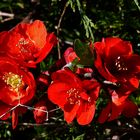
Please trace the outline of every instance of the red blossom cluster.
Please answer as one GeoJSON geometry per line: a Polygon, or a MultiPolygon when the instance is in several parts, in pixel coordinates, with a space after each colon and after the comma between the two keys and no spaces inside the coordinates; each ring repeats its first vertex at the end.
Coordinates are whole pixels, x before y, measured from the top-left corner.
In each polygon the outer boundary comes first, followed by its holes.
{"type": "Polygon", "coordinates": [[[25,112],[25,108],[21,107],[23,105],[28,103],[35,96],[36,90],[36,82],[34,77],[29,68],[36,68],[36,64],[37,64],[43,60],[48,54],[51,50],[54,45],[56,45],[57,41],[56,36],[52,33],[48,33],[43,22],[37,20],[30,24],[25,23],[21,23],[17,25],[17,26],[12,29],[8,31],[1,32],[0,35],[0,115],[2,120],[8,119],[11,115],[11,110],[12,112],[12,125],[14,129],[17,126],[18,114],[23,113],[25,112]]]}
{"type": "Polygon", "coordinates": [[[131,43],[116,37],[104,38],[101,42],[89,43],[89,44],[78,41],[75,42],[74,47],[70,47],[66,49],[61,60],[56,61],[55,65],[46,72],[38,74],[41,75],[35,80],[32,72],[30,72],[30,68],[34,68],[36,70],[37,64],[44,60],[49,53],[56,44],[57,40],[56,36],[52,33],[48,33],[44,25],[41,21],[37,20],[30,24],[21,23],[9,31],[0,32],[0,115],[2,120],[8,119],[11,115],[12,111],[12,124],[14,129],[17,125],[18,115],[27,111],[22,106],[30,103],[31,99],[33,100],[37,91],[37,85],[40,92],[45,90],[47,94],[44,99],[39,100],[34,106],[35,108],[33,112],[36,123],[43,123],[47,118],[46,110],[47,112],[47,102],[51,102],[59,106],[63,110],[65,119],[69,124],[76,118],[78,123],[81,125],[87,125],[92,121],[97,110],[96,104],[103,94],[106,99],[103,98],[103,102],[107,100],[107,103],[98,116],[98,122],[102,123],[116,119],[120,115],[122,114],[127,117],[135,117],[138,113],[138,106],[128,97],[139,87],[140,69],[140,56],[133,53],[132,47],[131,43]],[[52,68],[55,66],[55,69],[52,68]]]}

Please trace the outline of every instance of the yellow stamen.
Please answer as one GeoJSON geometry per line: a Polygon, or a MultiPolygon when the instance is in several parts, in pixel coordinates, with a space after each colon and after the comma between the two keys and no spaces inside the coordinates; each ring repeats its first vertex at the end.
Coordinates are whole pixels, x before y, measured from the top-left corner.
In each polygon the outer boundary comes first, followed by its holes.
{"type": "Polygon", "coordinates": [[[19,92],[19,90],[23,85],[22,76],[20,76],[11,72],[4,74],[3,79],[5,83],[9,86],[10,86],[10,90],[14,91],[19,92]]]}

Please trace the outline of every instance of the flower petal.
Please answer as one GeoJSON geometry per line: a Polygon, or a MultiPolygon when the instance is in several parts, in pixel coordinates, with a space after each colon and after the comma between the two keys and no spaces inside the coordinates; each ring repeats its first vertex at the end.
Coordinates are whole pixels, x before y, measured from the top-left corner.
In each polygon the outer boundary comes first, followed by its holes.
{"type": "Polygon", "coordinates": [[[129,70],[133,72],[131,73],[139,73],[140,71],[140,56],[135,54],[131,55],[133,56],[124,56],[127,62],[130,62],[126,64],[128,65],[128,68],[129,70]]]}
{"type": "Polygon", "coordinates": [[[6,31],[2,31],[4,32],[0,32],[0,51],[1,55],[0,53],[1,56],[2,54],[6,55],[6,50],[4,49],[7,49],[3,46],[5,46],[5,42],[7,37],[8,32],[6,31]]]}
{"type": "Polygon", "coordinates": [[[111,58],[115,58],[122,55],[131,55],[132,53],[132,46],[128,41],[124,41],[119,38],[118,38],[112,37],[114,38],[106,38],[104,44],[105,42],[105,46],[106,45],[104,49],[106,55],[105,57],[109,59],[111,58]]]}
{"type": "Polygon", "coordinates": [[[118,116],[122,113],[124,105],[122,104],[117,105],[113,103],[112,103],[111,107],[112,105],[111,112],[111,113],[109,117],[108,121],[111,121],[118,118],[118,116]]]}
{"type": "Polygon", "coordinates": [[[15,129],[18,123],[18,113],[16,109],[12,111],[12,128],[15,129]]]}
{"type": "Polygon", "coordinates": [[[5,120],[8,119],[10,117],[10,112],[8,112],[12,107],[0,101],[0,119],[5,120]],[[7,113],[8,112],[8,113],[7,113]],[[5,115],[4,114],[5,114],[5,115]],[[3,117],[2,116],[3,116],[3,117]]]}
{"type": "Polygon", "coordinates": [[[76,116],[77,112],[79,108],[79,105],[77,104],[66,104],[64,108],[64,117],[67,122],[67,123],[71,123],[76,116]],[[67,109],[66,110],[68,111],[65,111],[65,109],[66,107],[67,109]],[[68,110],[68,108],[69,108],[69,109],[68,110]]]}
{"type": "MultiPolygon", "coordinates": [[[[101,55],[99,54],[103,52],[101,52],[96,49],[96,58],[94,62],[95,66],[98,70],[98,71],[103,77],[112,82],[116,82],[117,80],[116,79],[109,71],[106,67],[106,64],[102,62],[105,62],[101,60],[104,59],[104,54],[101,55]]],[[[96,48],[96,43],[95,46],[96,48]]]]}
{"type": "Polygon", "coordinates": [[[125,103],[124,108],[122,114],[126,117],[130,118],[131,117],[136,117],[134,116],[138,115],[138,106],[136,104],[129,100],[128,99],[125,103]]]}
{"type": "Polygon", "coordinates": [[[133,77],[134,78],[130,78],[125,82],[120,82],[120,86],[117,90],[116,88],[116,92],[119,96],[119,98],[122,96],[126,96],[127,94],[127,96],[132,92],[137,89],[135,88],[138,88],[139,84],[139,80],[137,78],[133,77]]]}
{"type": "Polygon", "coordinates": [[[71,85],[71,87],[80,87],[78,88],[82,87],[80,79],[78,79],[76,75],[69,70],[68,69],[64,70],[66,69],[62,70],[58,70],[58,71],[53,73],[52,75],[52,79],[55,81],[60,81],[65,83],[69,85],[71,85]]]}
{"type": "Polygon", "coordinates": [[[66,63],[70,63],[71,62],[76,58],[78,58],[78,57],[74,51],[72,47],[71,47],[67,48],[68,49],[64,52],[64,56],[66,63]]]}
{"type": "Polygon", "coordinates": [[[89,95],[92,99],[93,100],[95,101],[98,97],[100,88],[100,84],[95,80],[83,80],[82,82],[84,90],[85,88],[88,94],[89,92],[89,95]]]}
{"type": "Polygon", "coordinates": [[[98,121],[100,123],[104,123],[108,118],[110,114],[111,110],[111,102],[109,102],[106,107],[102,110],[99,116],[98,121]]]}
{"type": "Polygon", "coordinates": [[[54,45],[55,46],[57,42],[57,39],[55,35],[53,34],[55,33],[48,33],[46,39],[46,44],[44,46],[38,53],[34,54],[34,57],[38,59],[35,61],[29,61],[29,65],[33,65],[33,66],[37,63],[41,62],[49,53],[52,49],[54,45]]]}
{"type": "Polygon", "coordinates": [[[67,83],[55,82],[57,83],[53,83],[49,86],[48,91],[48,98],[55,104],[56,104],[62,108],[64,108],[64,105],[67,101],[67,97],[68,97],[67,93],[66,93],[69,88],[70,88],[69,85],[65,84],[67,83]]]}
{"type": "Polygon", "coordinates": [[[45,26],[42,21],[36,20],[34,22],[30,24],[26,24],[27,28],[26,26],[26,29],[24,29],[28,37],[29,38],[35,42],[35,45],[41,48],[43,48],[46,42],[47,31],[46,30],[45,26]]]}
{"type": "Polygon", "coordinates": [[[95,105],[95,101],[93,104],[87,103],[81,103],[80,107],[78,111],[77,118],[78,123],[81,125],[85,125],[89,124],[92,120],[94,116],[95,112],[95,107],[96,109],[95,105]]]}

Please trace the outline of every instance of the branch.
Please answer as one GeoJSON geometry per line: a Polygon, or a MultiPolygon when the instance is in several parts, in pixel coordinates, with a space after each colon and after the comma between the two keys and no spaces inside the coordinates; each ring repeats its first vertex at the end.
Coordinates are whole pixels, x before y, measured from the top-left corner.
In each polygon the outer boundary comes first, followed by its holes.
{"type": "Polygon", "coordinates": [[[9,18],[14,18],[14,14],[4,12],[0,11],[0,16],[11,17],[9,18]]]}
{"type": "Polygon", "coordinates": [[[34,4],[34,6],[31,12],[29,12],[27,16],[23,18],[21,22],[24,23],[31,23],[33,20],[33,16],[37,16],[36,15],[38,12],[38,8],[40,5],[40,0],[34,0],[36,1],[31,1],[32,4],[34,4]]]}
{"type": "Polygon", "coordinates": [[[8,13],[0,11],[0,17],[2,18],[1,21],[2,22],[4,22],[14,19],[14,17],[15,15],[11,13],[8,13]],[[7,17],[3,19],[2,17],[7,17]]]}
{"type": "MultiPolygon", "coordinates": [[[[63,17],[69,4],[69,2],[66,2],[66,3],[63,10],[59,20],[58,22],[57,29],[57,36],[59,36],[60,28],[63,17]]],[[[58,41],[57,49],[58,53],[58,59],[61,59],[61,55],[60,48],[59,39],[58,41]]]]}

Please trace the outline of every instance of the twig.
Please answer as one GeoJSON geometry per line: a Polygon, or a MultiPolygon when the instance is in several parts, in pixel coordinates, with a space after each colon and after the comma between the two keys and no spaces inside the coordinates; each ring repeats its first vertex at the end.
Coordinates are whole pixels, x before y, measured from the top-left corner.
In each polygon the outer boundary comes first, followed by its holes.
{"type": "MultiPolygon", "coordinates": [[[[57,29],[57,36],[59,36],[60,28],[63,17],[66,11],[67,7],[69,4],[69,2],[66,2],[66,3],[63,10],[59,20],[58,22],[57,29]]],[[[57,49],[58,53],[58,59],[61,59],[61,54],[59,41],[58,39],[57,49]]]]}
{"type": "Polygon", "coordinates": [[[18,107],[20,105],[17,105],[13,107],[9,110],[1,115],[0,114],[0,119],[5,116],[5,115],[9,113],[18,107]]]}
{"type": "Polygon", "coordinates": [[[3,12],[0,11],[0,16],[10,17],[13,18],[14,16],[14,14],[3,12]]]}
{"type": "Polygon", "coordinates": [[[38,12],[38,8],[40,5],[40,0],[32,0],[31,3],[35,5],[34,6],[31,12],[29,12],[27,16],[22,19],[21,23],[31,23],[33,20],[34,19],[33,16],[37,16],[36,15],[39,11],[38,12]]]}
{"type": "Polygon", "coordinates": [[[40,124],[34,123],[20,123],[17,125],[28,126],[44,126],[48,125],[46,126],[54,125],[56,124],[52,122],[50,123],[44,123],[40,124]]]}
{"type": "Polygon", "coordinates": [[[5,22],[13,19],[14,18],[14,14],[10,13],[8,13],[0,11],[0,17],[2,18],[0,22],[5,22]],[[3,20],[3,17],[7,17],[5,18],[3,20]]]}
{"type": "Polygon", "coordinates": [[[7,17],[9,18],[2,19],[1,22],[3,23],[7,21],[9,21],[15,18],[11,17],[7,17]]]}

